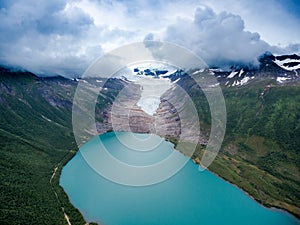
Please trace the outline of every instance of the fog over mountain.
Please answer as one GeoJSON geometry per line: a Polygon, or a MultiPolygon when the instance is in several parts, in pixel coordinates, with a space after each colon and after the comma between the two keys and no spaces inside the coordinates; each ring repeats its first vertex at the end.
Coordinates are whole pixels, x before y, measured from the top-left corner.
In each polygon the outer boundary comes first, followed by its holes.
{"type": "Polygon", "coordinates": [[[254,1],[259,4],[250,4],[245,1],[237,1],[228,0],[220,2],[203,0],[175,1],[104,1],[84,0],[72,1],[68,0],[40,1],[27,0],[26,2],[19,0],[14,1],[2,0],[0,4],[0,64],[26,69],[40,75],[52,75],[59,74],[72,77],[81,75],[86,68],[98,57],[117,47],[146,39],[165,41],[181,45],[195,53],[211,66],[223,67],[234,64],[258,64],[257,57],[267,51],[277,54],[299,54],[300,50],[299,29],[295,29],[300,20],[297,11],[298,4],[291,0],[281,3],[275,0],[267,1],[254,1]]]}
{"type": "Polygon", "coordinates": [[[224,66],[236,63],[247,64],[258,64],[257,57],[266,51],[276,52],[285,51],[277,47],[269,45],[266,41],[262,40],[258,33],[246,31],[243,19],[239,16],[227,12],[215,13],[211,8],[205,7],[197,7],[193,20],[185,19],[179,19],[173,24],[167,27],[165,34],[165,40],[179,44],[193,50],[197,54],[205,60],[208,65],[213,66],[224,66]]]}

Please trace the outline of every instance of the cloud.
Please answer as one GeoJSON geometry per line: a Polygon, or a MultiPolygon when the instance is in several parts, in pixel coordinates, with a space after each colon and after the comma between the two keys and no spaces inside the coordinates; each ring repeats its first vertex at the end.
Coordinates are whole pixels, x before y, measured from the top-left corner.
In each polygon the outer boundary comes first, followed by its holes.
{"type": "Polygon", "coordinates": [[[244,22],[240,16],[226,12],[216,13],[210,8],[206,6],[201,6],[196,9],[193,19],[179,19],[173,24],[167,27],[164,36],[164,40],[176,43],[194,51],[199,56],[209,65],[214,66],[220,66],[236,64],[253,64],[257,63],[257,57],[266,51],[272,51],[273,47],[261,39],[259,34],[250,32],[245,30],[244,22]]]}
{"type": "Polygon", "coordinates": [[[103,54],[123,45],[138,41],[149,40],[167,40],[184,46],[201,56],[210,64],[220,65],[226,63],[253,63],[258,55],[266,51],[282,53],[299,51],[299,29],[295,29],[300,21],[298,13],[290,13],[294,0],[287,0],[284,7],[274,0],[254,0],[250,3],[246,0],[237,1],[233,0],[216,1],[204,0],[157,0],[153,1],[141,0],[118,0],[114,1],[108,0],[41,0],[37,1],[31,0],[13,0],[0,0],[0,64],[22,67],[35,73],[43,75],[61,74],[67,76],[78,76],[97,58],[103,54]],[[271,46],[268,42],[272,38],[272,44],[280,42],[285,44],[286,48],[271,46]],[[255,31],[257,27],[264,37],[270,37],[265,41],[255,31]],[[200,3],[211,7],[199,6],[200,3]]]}
{"type": "Polygon", "coordinates": [[[56,11],[50,14],[45,14],[35,20],[36,27],[37,31],[46,35],[51,34],[65,35],[69,34],[74,35],[79,35],[83,31],[89,28],[90,25],[94,25],[92,19],[80,9],[76,7],[71,8],[73,9],[63,9],[59,11],[56,11]]]}
{"type": "Polygon", "coordinates": [[[154,41],[154,37],[153,33],[150,33],[146,35],[144,39],[144,41],[154,41]]]}
{"type": "Polygon", "coordinates": [[[300,8],[299,0],[287,0],[283,1],[273,0],[238,0],[240,1],[232,0],[215,1],[207,0],[202,0],[202,3],[210,7],[219,13],[223,11],[231,12],[233,14],[240,15],[245,22],[245,29],[254,32],[258,32],[265,41],[272,45],[286,46],[290,44],[294,44],[300,41],[300,31],[298,28],[300,21],[300,16],[299,12],[300,8]]]}
{"type": "Polygon", "coordinates": [[[68,3],[60,1],[27,1],[25,5],[23,1],[11,1],[11,3],[6,5],[6,8],[2,8],[0,12],[0,19],[2,22],[0,26],[1,37],[0,50],[0,58],[2,63],[14,66],[19,66],[40,74],[53,73],[64,74],[68,72],[72,74],[81,69],[84,63],[84,57],[80,57],[80,50],[79,43],[83,41],[82,36],[88,32],[93,23],[92,19],[78,8],[69,8],[68,3]]]}
{"type": "Polygon", "coordinates": [[[58,0],[50,1],[44,0],[37,2],[32,0],[28,0],[25,5],[21,0],[15,1],[5,2],[0,10],[0,20],[2,21],[0,25],[0,63],[5,65],[21,67],[31,71],[40,75],[51,75],[58,74],[68,76],[76,76],[81,75],[91,62],[104,53],[102,45],[108,45],[122,43],[129,39],[134,33],[117,28],[112,28],[107,25],[95,26],[93,18],[76,5],[77,1],[62,1],[58,0]]]}

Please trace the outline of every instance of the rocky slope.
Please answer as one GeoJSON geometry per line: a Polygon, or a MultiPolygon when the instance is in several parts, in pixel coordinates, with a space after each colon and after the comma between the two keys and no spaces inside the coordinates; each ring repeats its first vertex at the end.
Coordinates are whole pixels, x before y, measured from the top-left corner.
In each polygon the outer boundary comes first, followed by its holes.
{"type": "MultiPolygon", "coordinates": [[[[12,71],[6,68],[0,68],[0,116],[1,156],[0,164],[2,169],[0,191],[7,194],[1,197],[0,224],[11,224],[12,220],[20,224],[64,224],[65,219],[61,209],[62,204],[71,219],[72,224],[82,224],[83,220],[79,213],[70,205],[63,191],[59,188],[58,177],[62,165],[68,161],[77,150],[72,131],[72,111],[74,94],[79,82],[85,83],[85,93],[97,92],[99,83],[105,83],[101,90],[95,111],[97,130],[96,134],[86,129],[82,135],[87,137],[113,129],[117,131],[129,131],[145,133],[155,133],[162,136],[194,142],[196,136],[193,127],[193,117],[189,120],[189,112],[183,113],[184,103],[189,98],[194,102],[199,116],[201,133],[197,150],[191,157],[196,161],[200,160],[210,132],[211,117],[208,103],[204,94],[194,81],[182,70],[169,74],[165,70],[158,75],[167,75],[176,84],[162,96],[161,103],[156,114],[150,116],[141,110],[136,104],[141,94],[139,86],[123,79],[111,79],[107,81],[99,78],[77,79],[73,80],[60,77],[42,78],[28,72],[12,71]],[[54,167],[58,169],[52,185],[59,195],[58,202],[49,183],[54,167]],[[180,90],[185,90],[188,95],[182,94],[180,90]]],[[[267,54],[261,58],[260,68],[233,68],[229,71],[210,69],[205,72],[213,73],[223,89],[227,110],[227,134],[219,155],[209,169],[245,190],[262,204],[286,209],[298,216],[300,215],[299,153],[300,111],[300,94],[298,56],[289,56],[277,57],[267,54]]],[[[79,115],[88,112],[84,107],[75,112],[79,115]]],[[[148,75],[152,76],[156,72],[146,70],[148,75]]]]}

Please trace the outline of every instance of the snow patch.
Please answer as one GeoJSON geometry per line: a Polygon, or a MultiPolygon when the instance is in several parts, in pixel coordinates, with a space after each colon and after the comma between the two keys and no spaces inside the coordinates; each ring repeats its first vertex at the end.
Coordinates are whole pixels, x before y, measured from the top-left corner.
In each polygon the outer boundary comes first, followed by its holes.
{"type": "Polygon", "coordinates": [[[250,80],[254,78],[255,77],[250,78],[252,77],[244,77],[241,81],[241,85],[247,84],[246,83],[250,80]]]}
{"type": "Polygon", "coordinates": [[[291,59],[279,60],[277,59],[273,62],[275,63],[282,68],[286,70],[291,71],[295,70],[300,69],[300,63],[300,59],[291,59]],[[292,67],[284,66],[285,63],[294,63],[292,62],[297,63],[299,63],[299,64],[292,67]]]}
{"type": "Polygon", "coordinates": [[[217,83],[215,84],[214,84],[207,86],[211,88],[219,86],[221,84],[217,83]]]}
{"type": "Polygon", "coordinates": [[[205,69],[202,69],[198,70],[194,72],[193,71],[193,75],[199,73],[203,73],[205,69]]]}
{"type": "Polygon", "coordinates": [[[172,69],[174,70],[168,70],[168,72],[162,75],[159,75],[159,77],[165,77],[169,76],[173,74],[178,70],[176,69],[172,69]]]}
{"type": "Polygon", "coordinates": [[[235,82],[231,85],[234,86],[238,86],[242,84],[240,82],[236,80],[237,81],[233,81],[235,82]]]}
{"type": "Polygon", "coordinates": [[[230,79],[232,78],[237,74],[239,73],[234,71],[233,71],[230,73],[231,74],[226,77],[230,79]]]}
{"type": "Polygon", "coordinates": [[[181,78],[179,78],[174,81],[173,82],[173,83],[177,83],[181,78]]]}
{"type": "Polygon", "coordinates": [[[244,70],[242,68],[241,71],[240,71],[238,76],[241,77],[244,72],[244,70]]]}
{"type": "Polygon", "coordinates": [[[282,83],[287,80],[291,79],[292,78],[282,77],[277,77],[276,81],[280,83],[282,83]]]}
{"type": "Polygon", "coordinates": [[[214,69],[209,69],[210,71],[217,72],[221,72],[225,71],[220,68],[216,68],[214,69]]]}

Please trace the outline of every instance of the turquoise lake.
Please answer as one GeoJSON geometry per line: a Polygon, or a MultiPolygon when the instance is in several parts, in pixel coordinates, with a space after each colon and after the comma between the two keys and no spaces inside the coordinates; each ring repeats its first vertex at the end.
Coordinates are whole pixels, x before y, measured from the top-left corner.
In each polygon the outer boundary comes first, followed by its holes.
{"type": "Polygon", "coordinates": [[[101,161],[101,148],[106,148],[112,156],[121,161],[132,165],[139,166],[153,165],[174,154],[180,159],[186,158],[180,153],[174,150],[173,145],[157,136],[151,139],[148,134],[135,134],[144,141],[136,144],[137,149],[133,149],[122,142],[122,138],[133,146],[135,139],[127,132],[110,132],[94,138],[85,144],[70,162],[63,168],[60,180],[61,185],[68,195],[73,205],[81,211],[87,221],[93,221],[103,225],[217,225],[221,224],[236,225],[289,225],[300,224],[296,218],[286,212],[279,210],[269,209],[259,204],[239,189],[215,175],[207,170],[200,172],[197,166],[190,159],[182,169],[165,181],[156,184],[144,186],[129,186],[110,181],[97,173],[86,161],[93,160],[101,165],[105,166],[105,162],[101,161]],[[154,150],[149,150],[142,142],[156,141],[154,150]],[[99,139],[103,145],[99,145],[99,139]],[[139,151],[140,147],[143,151],[139,151]]]}

